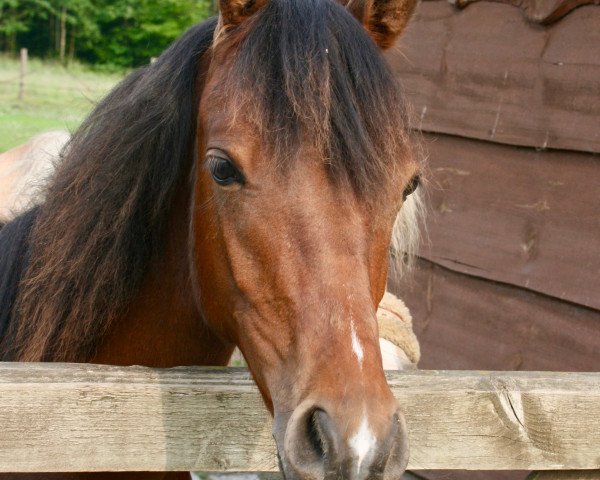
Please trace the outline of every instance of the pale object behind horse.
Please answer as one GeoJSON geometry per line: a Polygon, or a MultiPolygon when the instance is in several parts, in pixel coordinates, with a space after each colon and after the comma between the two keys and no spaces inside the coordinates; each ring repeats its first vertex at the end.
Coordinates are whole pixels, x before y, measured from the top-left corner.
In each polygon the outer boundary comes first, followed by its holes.
{"type": "Polygon", "coordinates": [[[38,135],[25,144],[14,148],[0,155],[0,223],[6,223],[20,213],[42,200],[41,191],[47,179],[54,170],[54,166],[62,149],[69,139],[71,135],[65,131],[52,131],[38,135]]]}
{"type": "Polygon", "coordinates": [[[416,368],[420,358],[420,346],[417,338],[413,331],[412,316],[403,301],[387,291],[379,305],[377,316],[379,328],[379,340],[384,370],[403,370],[416,368]]]}

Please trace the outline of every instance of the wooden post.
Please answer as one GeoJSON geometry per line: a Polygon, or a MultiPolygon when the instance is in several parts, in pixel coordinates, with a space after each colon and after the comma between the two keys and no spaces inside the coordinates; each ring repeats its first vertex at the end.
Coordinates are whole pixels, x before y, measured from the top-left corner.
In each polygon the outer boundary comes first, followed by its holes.
{"type": "Polygon", "coordinates": [[[26,74],[26,69],[28,57],[28,52],[27,48],[21,48],[20,53],[20,67],[19,86],[19,90],[18,97],[19,101],[24,100],[25,78],[26,74]]]}

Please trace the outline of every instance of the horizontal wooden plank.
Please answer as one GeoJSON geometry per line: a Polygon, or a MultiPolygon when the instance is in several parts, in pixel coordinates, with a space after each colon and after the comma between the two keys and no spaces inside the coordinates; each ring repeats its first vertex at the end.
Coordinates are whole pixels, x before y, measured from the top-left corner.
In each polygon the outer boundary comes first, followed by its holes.
{"type": "Polygon", "coordinates": [[[426,261],[420,260],[411,279],[400,285],[392,285],[392,291],[401,296],[411,310],[415,332],[420,342],[422,355],[419,366],[424,369],[501,370],[596,371],[600,371],[600,312],[581,307],[511,286],[488,281],[454,272],[426,261]]]}
{"type": "MultiPolygon", "coordinates": [[[[247,372],[242,370],[187,368],[161,370],[138,367],[105,367],[89,365],[33,364],[1,364],[0,374],[0,471],[212,470],[223,471],[271,471],[277,468],[269,417],[247,372]]],[[[391,388],[406,412],[411,444],[410,468],[489,469],[583,469],[600,468],[600,374],[457,372],[430,371],[410,373],[390,372],[388,378],[391,388]]]]}
{"type": "Polygon", "coordinates": [[[472,3],[483,1],[493,1],[510,5],[520,8],[528,20],[535,23],[548,24],[556,22],[575,9],[581,6],[594,4],[600,6],[600,0],[500,0],[447,0],[456,7],[463,8],[472,3]]]}
{"type": "Polygon", "coordinates": [[[415,19],[410,25],[397,50],[390,53],[392,66],[403,84],[413,111],[413,127],[424,131],[447,133],[496,142],[540,148],[568,149],[600,153],[600,55],[597,47],[600,43],[600,7],[591,5],[579,8],[557,23],[546,28],[529,23],[517,8],[499,3],[478,2],[463,10],[456,10],[444,0],[422,2],[415,19]]]}
{"type": "Polygon", "coordinates": [[[428,188],[431,214],[428,219],[428,239],[421,251],[423,257],[454,270],[492,280],[515,285],[564,300],[600,310],[600,197],[599,192],[600,156],[572,152],[538,151],[440,135],[425,137],[425,147],[429,152],[431,177],[428,188]]]}

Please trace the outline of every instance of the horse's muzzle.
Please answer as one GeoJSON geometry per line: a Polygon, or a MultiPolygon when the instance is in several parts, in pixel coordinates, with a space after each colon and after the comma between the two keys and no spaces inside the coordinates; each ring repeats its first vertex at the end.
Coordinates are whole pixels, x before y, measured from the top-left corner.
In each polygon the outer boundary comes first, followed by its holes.
{"type": "Polygon", "coordinates": [[[397,408],[388,415],[388,419],[379,429],[370,426],[366,415],[358,424],[358,429],[348,430],[344,424],[350,423],[347,418],[336,419],[316,403],[307,400],[294,410],[283,430],[284,419],[276,416],[274,431],[279,453],[281,466],[286,480],[393,480],[400,479],[408,462],[408,445],[407,432],[403,416],[397,408]]]}

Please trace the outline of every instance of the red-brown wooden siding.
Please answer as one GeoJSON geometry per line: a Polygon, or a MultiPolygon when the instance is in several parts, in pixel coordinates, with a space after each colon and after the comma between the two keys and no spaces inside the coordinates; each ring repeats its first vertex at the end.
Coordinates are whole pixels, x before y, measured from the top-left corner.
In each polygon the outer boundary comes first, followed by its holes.
{"type": "MultiPolygon", "coordinates": [[[[412,113],[412,128],[424,131],[423,142],[429,157],[429,206],[428,235],[416,270],[409,282],[391,287],[405,299],[414,316],[416,332],[422,344],[421,368],[579,371],[600,370],[600,7],[582,6],[551,26],[532,24],[517,7],[482,1],[457,11],[444,0],[423,1],[398,49],[390,53],[391,63],[404,87],[412,113]]],[[[493,480],[524,479],[525,472],[420,472],[427,479],[493,480]]]]}

